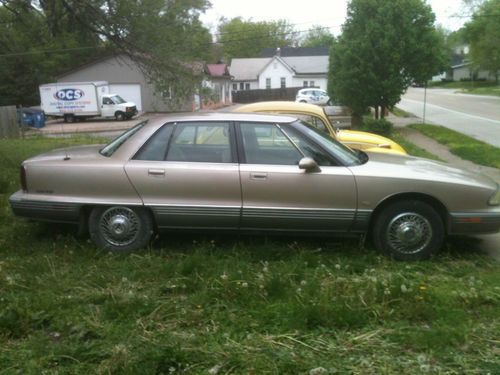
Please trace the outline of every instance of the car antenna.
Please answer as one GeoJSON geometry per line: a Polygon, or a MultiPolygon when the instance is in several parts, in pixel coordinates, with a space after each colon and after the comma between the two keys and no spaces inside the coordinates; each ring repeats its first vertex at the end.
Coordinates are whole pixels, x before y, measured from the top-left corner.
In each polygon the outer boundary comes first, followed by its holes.
{"type": "MultiPolygon", "coordinates": [[[[70,159],[70,158],[67,152],[66,148],[64,148],[65,156],[63,159],[65,161],[70,159]]],[[[63,138],[65,138],[64,127],[62,122],[61,124],[61,133],[63,138]]],[[[57,92],[59,87],[58,84],[60,82],[56,82],[55,84],[56,88],[56,92],[57,92]]],[[[66,118],[67,118],[65,114],[63,114],[63,121],[64,123],[66,118]]],[[[57,101],[57,98],[56,99],[57,101]]],[[[44,115],[45,117],[45,114],[44,115]]]]}
{"type": "MultiPolygon", "coordinates": [[[[70,158],[67,151],[67,147],[64,148],[65,154],[65,156],[63,160],[65,161],[70,160],[70,158]]],[[[65,138],[65,135],[63,123],[61,123],[62,137],[65,138]]],[[[63,121],[64,123],[64,120],[63,121]]]]}

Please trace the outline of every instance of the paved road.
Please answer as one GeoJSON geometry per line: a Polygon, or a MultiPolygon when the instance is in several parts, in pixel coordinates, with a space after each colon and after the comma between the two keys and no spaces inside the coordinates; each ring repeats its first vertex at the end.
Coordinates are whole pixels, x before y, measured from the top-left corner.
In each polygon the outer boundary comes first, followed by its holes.
{"type": "MultiPolygon", "coordinates": [[[[438,124],[460,132],[498,147],[500,147],[500,97],[474,95],[460,94],[453,89],[445,89],[434,88],[427,89],[426,122],[438,124]]],[[[398,107],[421,118],[423,117],[424,88],[409,88],[407,92],[403,97],[400,103],[397,104],[398,107]]]]}

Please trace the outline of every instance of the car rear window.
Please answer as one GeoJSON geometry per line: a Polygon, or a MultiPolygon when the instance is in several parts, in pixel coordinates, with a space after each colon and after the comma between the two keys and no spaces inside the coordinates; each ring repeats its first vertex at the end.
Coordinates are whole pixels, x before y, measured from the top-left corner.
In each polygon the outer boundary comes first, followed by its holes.
{"type": "Polygon", "coordinates": [[[108,157],[112,156],[116,150],[130,138],[140,130],[147,123],[147,119],[146,121],[140,123],[125,132],[116,138],[104,147],[99,151],[101,155],[108,157]]]}

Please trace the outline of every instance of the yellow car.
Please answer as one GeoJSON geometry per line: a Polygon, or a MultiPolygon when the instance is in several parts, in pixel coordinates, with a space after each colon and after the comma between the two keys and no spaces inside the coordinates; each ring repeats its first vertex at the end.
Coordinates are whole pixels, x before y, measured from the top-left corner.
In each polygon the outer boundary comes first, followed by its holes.
{"type": "Polygon", "coordinates": [[[323,108],[313,104],[282,101],[271,101],[269,102],[259,102],[238,107],[234,112],[249,112],[266,113],[287,114],[295,116],[306,121],[321,130],[329,134],[334,138],[346,145],[352,148],[367,151],[407,155],[406,151],[397,143],[385,137],[375,134],[366,132],[349,130],[336,130],[330,121],[323,108]]]}

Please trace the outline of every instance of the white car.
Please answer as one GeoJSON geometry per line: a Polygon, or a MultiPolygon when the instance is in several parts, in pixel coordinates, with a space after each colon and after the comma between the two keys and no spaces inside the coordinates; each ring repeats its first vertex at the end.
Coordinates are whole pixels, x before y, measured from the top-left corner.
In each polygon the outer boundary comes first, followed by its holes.
{"type": "Polygon", "coordinates": [[[296,102],[307,103],[321,105],[325,105],[330,103],[330,99],[326,91],[321,89],[315,88],[305,88],[299,90],[296,96],[296,102]]]}

